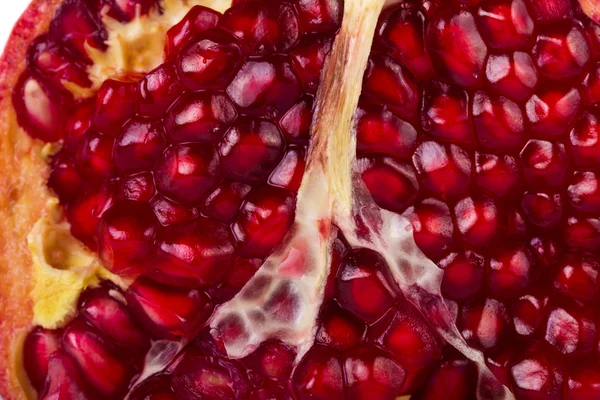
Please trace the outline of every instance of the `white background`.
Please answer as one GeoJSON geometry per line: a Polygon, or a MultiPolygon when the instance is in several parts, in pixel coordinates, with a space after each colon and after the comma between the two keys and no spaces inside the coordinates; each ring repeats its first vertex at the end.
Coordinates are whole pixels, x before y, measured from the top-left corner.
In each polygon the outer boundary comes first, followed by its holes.
{"type": "Polygon", "coordinates": [[[14,25],[31,0],[0,0],[0,50],[3,50],[14,25]]]}

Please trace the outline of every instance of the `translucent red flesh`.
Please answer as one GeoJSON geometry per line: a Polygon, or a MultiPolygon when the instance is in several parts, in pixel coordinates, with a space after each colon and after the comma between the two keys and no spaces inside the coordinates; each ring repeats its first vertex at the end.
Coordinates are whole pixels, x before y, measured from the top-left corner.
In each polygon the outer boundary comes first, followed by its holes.
{"type": "MultiPolygon", "coordinates": [[[[313,102],[322,65],[341,22],[343,5],[334,0],[240,1],[223,15],[198,5],[167,34],[167,62],[138,81],[105,81],[93,101],[76,102],[64,87],[65,81],[88,87],[86,44],[103,50],[106,34],[100,12],[124,22],[157,6],[153,1],[130,0],[68,1],[58,10],[49,33],[31,44],[26,70],[12,95],[20,124],[34,137],[50,142],[64,140],[64,147],[54,159],[49,184],[64,205],[74,235],[95,250],[112,272],[139,279],[124,293],[109,284],[83,294],[77,318],[59,331],[33,330],[25,342],[25,369],[40,398],[88,399],[98,397],[123,398],[141,372],[145,354],[153,341],[196,338],[164,373],[147,380],[130,395],[134,399],[343,399],[391,399],[411,392],[416,399],[469,399],[475,397],[476,367],[443,345],[433,328],[399,291],[378,254],[362,249],[348,249],[339,238],[313,347],[296,365],[294,350],[277,341],[267,342],[244,360],[230,360],[203,329],[214,308],[237,294],[287,232],[295,215],[295,199],[305,166],[313,102]],[[28,101],[34,93],[41,108],[28,101]]],[[[410,1],[387,9],[380,19],[356,117],[358,168],[376,204],[411,220],[417,245],[446,272],[440,290],[456,314],[456,325],[468,344],[483,351],[492,372],[520,399],[588,399],[600,397],[596,306],[600,263],[600,200],[597,165],[600,160],[600,30],[569,0],[410,1]]]]}

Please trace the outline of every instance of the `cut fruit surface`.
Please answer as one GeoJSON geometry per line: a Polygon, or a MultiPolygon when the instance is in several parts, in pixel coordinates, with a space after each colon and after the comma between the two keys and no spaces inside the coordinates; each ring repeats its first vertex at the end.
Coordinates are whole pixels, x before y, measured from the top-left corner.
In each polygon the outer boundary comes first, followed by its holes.
{"type": "MultiPolygon", "coordinates": [[[[91,265],[76,265],[76,272],[99,267],[101,275],[77,288],[65,322],[31,327],[17,353],[23,388],[43,399],[289,399],[466,400],[589,399],[599,396],[600,317],[596,309],[600,287],[600,143],[600,31],[596,9],[588,0],[422,0],[64,0],[58,5],[47,33],[30,40],[25,67],[11,89],[13,118],[48,158],[48,188],[61,204],[55,219],[68,222],[72,235],[95,253],[91,265]],[[161,41],[143,46],[144,39],[157,37],[161,41]]],[[[60,260],[70,249],[44,249],[46,258],[60,260]]],[[[51,279],[66,280],[59,267],[51,279]]],[[[21,400],[0,388],[8,400],[21,400]]]]}

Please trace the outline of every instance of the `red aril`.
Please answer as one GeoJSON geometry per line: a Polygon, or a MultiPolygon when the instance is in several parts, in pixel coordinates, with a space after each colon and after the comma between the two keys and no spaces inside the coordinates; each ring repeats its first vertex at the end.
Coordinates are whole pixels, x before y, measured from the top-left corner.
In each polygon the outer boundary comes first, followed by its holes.
{"type": "Polygon", "coordinates": [[[334,349],[322,346],[314,346],[303,358],[295,370],[293,379],[295,392],[298,398],[302,400],[341,400],[345,398],[344,375],[342,363],[334,349]]]}
{"type": "Polygon", "coordinates": [[[146,278],[138,278],[128,290],[126,296],[130,310],[136,318],[141,322],[145,329],[151,333],[154,338],[171,338],[190,337],[197,333],[212,313],[212,305],[209,298],[201,290],[191,290],[171,287],[157,283],[146,278]]]}
{"type": "Polygon", "coordinates": [[[58,332],[38,327],[28,333],[24,343],[23,358],[25,371],[33,387],[40,393],[44,387],[51,357],[59,349],[59,337],[58,332]]]}
{"type": "Polygon", "coordinates": [[[337,296],[342,306],[369,323],[375,322],[390,308],[394,300],[390,287],[385,275],[386,263],[377,253],[364,249],[359,249],[350,252],[346,255],[337,273],[337,296]]]}
{"type": "Polygon", "coordinates": [[[195,36],[192,42],[180,53],[176,63],[181,81],[185,87],[192,90],[221,89],[225,87],[241,64],[243,60],[241,49],[235,38],[227,33],[219,30],[211,30],[203,33],[199,36],[195,36]]]}
{"type": "Polygon", "coordinates": [[[137,371],[137,365],[141,360],[134,360],[123,348],[119,349],[109,343],[83,321],[75,320],[68,325],[63,334],[62,343],[64,350],[75,362],[87,382],[100,394],[111,397],[123,395],[126,391],[129,381],[137,371]]]}
{"type": "Polygon", "coordinates": [[[171,27],[167,33],[167,39],[165,51],[169,57],[175,57],[187,44],[191,39],[200,33],[216,27],[220,19],[221,14],[207,7],[197,5],[192,8],[180,22],[171,27]]]}

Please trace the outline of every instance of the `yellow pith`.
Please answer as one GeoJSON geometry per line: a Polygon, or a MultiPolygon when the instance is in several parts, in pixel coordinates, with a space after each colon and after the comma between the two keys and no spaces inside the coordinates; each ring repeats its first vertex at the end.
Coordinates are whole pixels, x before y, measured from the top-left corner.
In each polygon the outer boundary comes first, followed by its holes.
{"type": "Polygon", "coordinates": [[[62,219],[57,199],[50,199],[48,206],[48,214],[40,219],[35,225],[28,237],[28,246],[32,257],[34,276],[34,284],[31,296],[34,302],[34,311],[33,322],[46,328],[53,329],[61,326],[72,317],[76,310],[76,303],[81,291],[88,287],[96,285],[103,279],[108,279],[116,283],[125,284],[119,278],[105,269],[94,254],[70,234],[70,225],[62,219]]]}
{"type": "MultiPolygon", "coordinates": [[[[34,313],[32,324],[51,329],[62,326],[75,314],[79,294],[88,287],[96,285],[102,280],[109,280],[125,288],[128,283],[111,273],[102,266],[96,255],[71,235],[69,225],[63,218],[58,200],[54,198],[48,202],[46,213],[36,224],[28,236],[28,247],[33,264],[33,288],[31,293],[34,313]]],[[[108,32],[108,49],[104,52],[88,47],[93,63],[88,72],[94,84],[92,89],[85,89],[73,84],[64,85],[78,98],[87,98],[93,95],[102,82],[113,77],[146,73],[158,66],[164,61],[165,36],[168,29],[180,21],[193,6],[202,5],[222,12],[231,6],[231,0],[164,0],[161,5],[162,13],[157,10],[146,16],[141,16],[128,23],[121,23],[107,17],[104,21],[108,32]]],[[[61,145],[51,144],[43,147],[41,157],[46,158],[56,153],[61,145]]],[[[15,124],[11,127],[16,130],[22,130],[15,124]]],[[[24,132],[15,132],[15,137],[19,136],[24,132]]]]}

